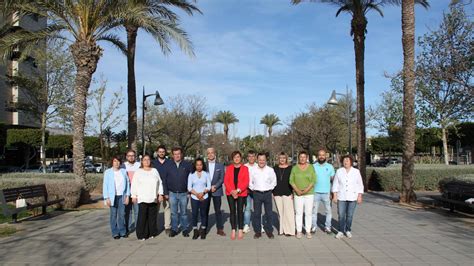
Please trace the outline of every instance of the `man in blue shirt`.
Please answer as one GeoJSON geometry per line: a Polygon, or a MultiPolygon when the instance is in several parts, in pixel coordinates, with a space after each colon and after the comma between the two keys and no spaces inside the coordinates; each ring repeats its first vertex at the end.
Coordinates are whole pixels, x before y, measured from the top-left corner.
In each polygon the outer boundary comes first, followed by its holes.
{"type": "Polygon", "coordinates": [[[181,147],[176,147],[172,149],[173,161],[165,165],[166,170],[166,178],[162,180],[165,198],[169,200],[171,212],[171,231],[169,235],[171,237],[178,235],[179,225],[181,225],[182,233],[184,237],[189,237],[188,227],[189,227],[187,214],[188,196],[188,176],[192,171],[192,167],[191,163],[184,161],[181,147]]]}
{"type": "Polygon", "coordinates": [[[317,178],[317,181],[314,188],[315,195],[314,200],[312,216],[312,226],[311,233],[315,233],[317,228],[317,221],[319,202],[323,203],[325,207],[326,214],[326,218],[324,231],[327,233],[331,233],[331,223],[332,215],[330,193],[331,187],[331,183],[334,177],[335,173],[334,167],[330,164],[326,162],[326,151],[322,149],[318,151],[318,160],[313,166],[315,170],[317,178]]]}

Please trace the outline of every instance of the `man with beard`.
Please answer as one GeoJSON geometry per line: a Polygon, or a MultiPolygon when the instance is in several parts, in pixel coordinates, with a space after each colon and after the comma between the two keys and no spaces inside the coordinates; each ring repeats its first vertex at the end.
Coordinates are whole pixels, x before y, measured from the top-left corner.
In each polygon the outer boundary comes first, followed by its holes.
{"type": "Polygon", "coordinates": [[[318,178],[314,188],[315,195],[314,200],[312,216],[312,224],[311,233],[315,233],[317,229],[318,208],[320,202],[324,204],[326,213],[326,219],[324,229],[325,233],[331,233],[331,221],[332,217],[331,206],[330,191],[331,187],[331,183],[334,177],[335,173],[334,167],[330,164],[326,162],[326,152],[324,149],[320,149],[318,152],[317,162],[313,164],[315,172],[318,178]]]}
{"type": "MultiPolygon", "coordinates": [[[[171,161],[166,158],[166,155],[167,151],[165,146],[164,145],[160,145],[157,149],[157,159],[153,161],[153,167],[156,168],[159,174],[161,179],[164,180],[166,177],[166,165],[170,163],[171,161]]],[[[169,201],[167,199],[163,199],[163,200],[158,206],[158,211],[161,203],[164,209],[164,224],[165,232],[168,236],[169,235],[171,230],[171,213],[169,205],[169,201]]]]}

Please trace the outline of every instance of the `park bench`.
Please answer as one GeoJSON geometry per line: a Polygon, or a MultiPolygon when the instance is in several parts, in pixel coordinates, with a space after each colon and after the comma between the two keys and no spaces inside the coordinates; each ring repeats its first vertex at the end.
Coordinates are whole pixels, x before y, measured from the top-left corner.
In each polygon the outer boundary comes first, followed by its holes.
{"type": "Polygon", "coordinates": [[[461,184],[453,182],[445,184],[442,189],[442,196],[433,196],[434,199],[438,201],[443,203],[443,205],[448,207],[452,213],[457,208],[462,210],[473,211],[474,209],[474,204],[468,203],[466,201],[467,199],[474,198],[474,186],[472,185],[461,184]]]}
{"type": "Polygon", "coordinates": [[[11,215],[14,223],[16,223],[18,214],[19,213],[25,210],[31,210],[42,206],[42,215],[45,215],[47,206],[53,205],[65,201],[62,199],[48,200],[48,195],[45,184],[39,184],[41,185],[36,185],[21,187],[4,189],[0,190],[0,203],[2,208],[3,214],[6,217],[11,215]],[[37,198],[40,201],[34,200],[34,203],[27,203],[27,206],[20,208],[15,208],[15,203],[18,198],[29,199],[37,198]],[[8,206],[13,204],[13,208],[8,206]]]}

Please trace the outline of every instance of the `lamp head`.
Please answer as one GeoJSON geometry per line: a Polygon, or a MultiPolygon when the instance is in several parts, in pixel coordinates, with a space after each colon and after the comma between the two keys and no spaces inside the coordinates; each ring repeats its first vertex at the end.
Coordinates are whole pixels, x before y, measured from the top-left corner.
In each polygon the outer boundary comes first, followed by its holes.
{"type": "Polygon", "coordinates": [[[154,105],[163,105],[164,103],[163,99],[160,96],[159,92],[157,91],[156,90],[154,105]]]}
{"type": "Polygon", "coordinates": [[[336,92],[337,91],[333,90],[330,98],[327,103],[330,105],[338,105],[338,101],[336,97],[336,92]]]}

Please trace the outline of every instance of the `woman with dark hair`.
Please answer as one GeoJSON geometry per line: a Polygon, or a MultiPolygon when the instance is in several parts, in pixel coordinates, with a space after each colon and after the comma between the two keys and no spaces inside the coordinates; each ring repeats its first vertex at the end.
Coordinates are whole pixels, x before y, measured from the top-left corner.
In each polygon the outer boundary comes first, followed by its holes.
{"type": "Polygon", "coordinates": [[[111,161],[112,167],[108,169],[104,172],[103,185],[103,192],[104,204],[110,208],[110,224],[113,238],[116,239],[124,238],[128,237],[125,225],[125,205],[128,205],[130,192],[129,189],[129,181],[126,170],[120,168],[121,164],[121,160],[119,156],[113,156],[111,161]]]}
{"type": "Polygon", "coordinates": [[[243,210],[246,200],[249,183],[249,171],[247,167],[242,164],[242,154],[238,151],[234,151],[231,155],[233,163],[228,166],[225,172],[224,181],[225,188],[230,210],[230,220],[232,228],[231,239],[235,241],[237,226],[238,228],[238,239],[243,239],[243,222],[244,210],[243,210]]]}
{"type": "Polygon", "coordinates": [[[211,180],[210,176],[206,171],[204,161],[201,157],[194,160],[193,168],[193,172],[189,174],[188,179],[188,183],[187,188],[191,195],[192,218],[193,234],[193,239],[197,239],[200,235],[201,239],[206,239],[208,216],[208,205],[209,197],[208,193],[211,188],[211,180]],[[201,219],[201,224],[199,230],[197,225],[198,223],[198,218],[199,214],[201,219]]]}
{"type": "Polygon", "coordinates": [[[358,169],[352,167],[353,159],[351,155],[346,155],[341,158],[342,167],[338,169],[335,175],[333,183],[332,192],[334,193],[333,200],[338,205],[338,215],[339,231],[336,236],[337,240],[341,238],[345,235],[350,239],[352,236],[351,229],[352,221],[356,205],[362,203],[362,195],[364,192],[364,188],[361,175],[358,169]]]}
{"type": "Polygon", "coordinates": [[[133,182],[131,188],[131,195],[133,203],[139,206],[137,225],[136,230],[137,238],[142,241],[149,238],[153,238],[158,235],[157,221],[158,207],[157,203],[163,201],[163,187],[161,178],[158,172],[151,164],[151,157],[148,155],[143,155],[141,162],[141,166],[134,174],[133,182]]]}

